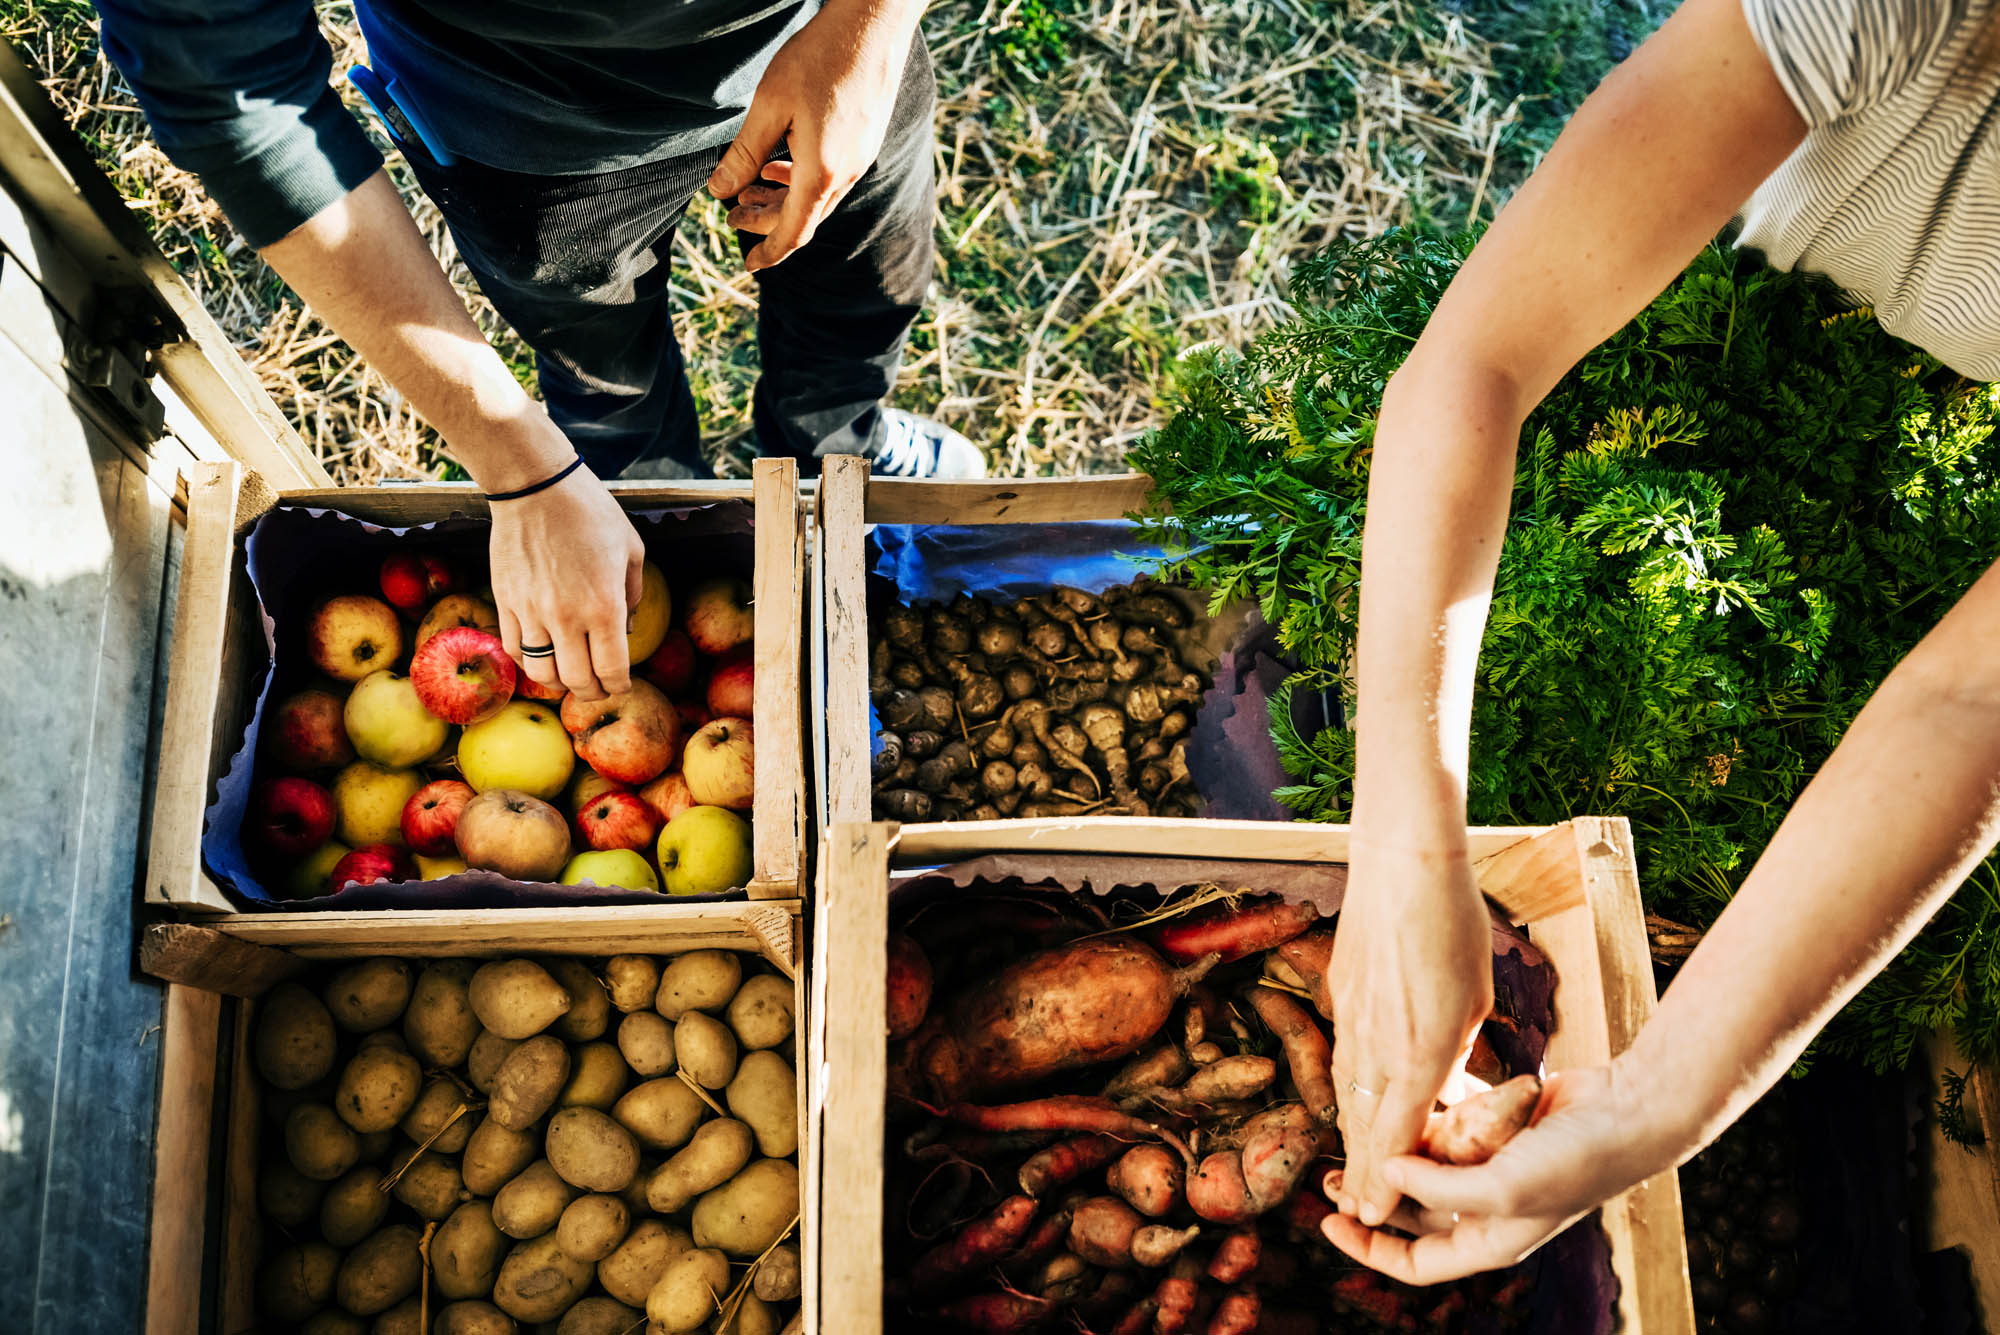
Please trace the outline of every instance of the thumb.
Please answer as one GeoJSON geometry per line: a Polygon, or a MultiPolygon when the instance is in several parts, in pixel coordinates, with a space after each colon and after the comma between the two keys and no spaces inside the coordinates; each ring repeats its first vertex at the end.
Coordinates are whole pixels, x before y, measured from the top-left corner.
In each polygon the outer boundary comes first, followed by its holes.
{"type": "Polygon", "coordinates": [[[789,122],[783,113],[767,110],[765,99],[754,97],[744,124],[709,179],[707,189],[718,199],[731,199],[756,180],[788,128],[789,122]]]}
{"type": "Polygon", "coordinates": [[[1447,1166],[1418,1155],[1400,1155],[1386,1162],[1381,1175],[1394,1189],[1432,1210],[1484,1215],[1510,1215],[1518,1212],[1513,1192],[1503,1170],[1490,1164],[1471,1167],[1447,1166]]]}

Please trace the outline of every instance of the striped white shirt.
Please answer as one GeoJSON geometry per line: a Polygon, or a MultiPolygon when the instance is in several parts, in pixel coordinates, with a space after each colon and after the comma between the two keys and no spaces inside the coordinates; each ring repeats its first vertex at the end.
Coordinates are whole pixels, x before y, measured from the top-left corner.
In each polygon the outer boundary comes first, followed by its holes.
{"type": "Polygon", "coordinates": [[[2000,77],[2000,43],[1988,45],[1985,33],[2000,0],[1741,0],[1751,31],[1808,127],[1804,140],[1743,208],[1740,244],[1761,250],[1773,265],[1822,273],[1874,310],[1884,327],[1971,378],[2000,381],[2000,77]]]}

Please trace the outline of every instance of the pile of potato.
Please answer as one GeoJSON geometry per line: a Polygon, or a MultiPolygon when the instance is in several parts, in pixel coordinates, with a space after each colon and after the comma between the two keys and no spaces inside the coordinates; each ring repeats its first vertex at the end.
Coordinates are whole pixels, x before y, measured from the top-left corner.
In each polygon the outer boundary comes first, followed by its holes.
{"type": "Polygon", "coordinates": [[[664,958],[367,959],[274,988],[261,999],[252,1052],[280,1149],[266,1156],[258,1186],[268,1232],[257,1290],[262,1329],[316,1335],[623,1335],[644,1325],[648,1334],[787,1335],[800,1330],[794,984],[750,954],[708,949],[664,958]]]}

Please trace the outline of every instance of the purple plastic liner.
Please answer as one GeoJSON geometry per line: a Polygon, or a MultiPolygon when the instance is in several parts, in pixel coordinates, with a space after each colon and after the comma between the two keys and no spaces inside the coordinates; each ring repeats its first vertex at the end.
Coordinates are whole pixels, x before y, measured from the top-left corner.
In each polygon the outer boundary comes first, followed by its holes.
{"type": "MultiPolygon", "coordinates": [[[[383,527],[328,509],[278,506],[259,519],[245,540],[246,572],[258,599],[267,659],[250,722],[203,818],[202,857],[209,874],[246,908],[296,911],[392,908],[470,908],[661,903],[662,895],[616,887],[517,882],[491,872],[473,871],[428,882],[355,884],[331,896],[290,900],[272,894],[260,881],[242,844],[241,829],[255,775],[259,728],[274,688],[299,688],[313,676],[301,640],[306,612],[331,593],[356,591],[355,570],[370,570],[414,533],[423,533],[426,549],[460,557],[466,569],[483,569],[489,526],[486,519],[460,515],[410,528],[383,527]]],[[[752,567],[752,509],[747,502],[725,501],[698,508],[630,513],[650,556],[675,583],[675,551],[699,544],[692,553],[704,574],[726,566],[752,567]]],[[[740,890],[715,895],[675,897],[677,903],[742,899],[740,890]]]]}

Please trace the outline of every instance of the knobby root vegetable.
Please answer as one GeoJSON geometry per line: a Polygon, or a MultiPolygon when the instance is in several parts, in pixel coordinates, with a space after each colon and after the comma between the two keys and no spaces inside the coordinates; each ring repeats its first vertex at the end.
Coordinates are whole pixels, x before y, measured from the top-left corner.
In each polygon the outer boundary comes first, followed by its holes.
{"type": "Polygon", "coordinates": [[[1275,897],[1267,897],[1240,909],[1223,904],[1157,925],[1145,937],[1167,959],[1183,964],[1214,952],[1224,964],[1275,947],[1300,935],[1321,920],[1317,909],[1311,904],[1294,904],[1275,897]]]}
{"type": "Polygon", "coordinates": [[[1128,1311],[1112,1329],[1111,1335],[1146,1335],[1153,1330],[1154,1322],[1158,1309],[1158,1301],[1156,1295],[1148,1295],[1128,1311]]]}
{"type": "Polygon", "coordinates": [[[1139,1228],[1133,1236],[1131,1244],[1131,1258],[1137,1265],[1147,1268],[1156,1268],[1166,1265],[1199,1236],[1201,1231],[1198,1225],[1177,1230],[1169,1226],[1155,1224],[1139,1228]]]}
{"type": "Polygon", "coordinates": [[[1036,1214],[1036,1202],[1030,1197],[1018,1195],[1005,1198],[991,1212],[967,1225],[956,1237],[920,1257],[908,1274],[908,1286],[916,1293],[935,1291],[966,1275],[976,1273],[999,1262],[1021,1244],[1036,1214]]]}
{"type": "Polygon", "coordinates": [[[1292,1193],[1317,1149],[1317,1138],[1313,1133],[1281,1122],[1272,1122],[1247,1138],[1241,1150],[1241,1172],[1253,1213],[1262,1213],[1279,1205],[1292,1193]]]}
{"type": "Polygon", "coordinates": [[[1188,1176],[1185,1190],[1189,1206],[1200,1217],[1217,1223],[1234,1224],[1245,1222],[1256,1213],[1250,1201],[1240,1153],[1234,1149],[1212,1152],[1202,1159],[1194,1172],[1188,1176]]]}
{"type": "Polygon", "coordinates": [[[999,1333],[1026,1331],[1045,1321],[1058,1309],[1049,1299],[1021,1293],[991,1293],[960,1299],[937,1309],[937,1316],[951,1328],[970,1331],[999,1333]]]}
{"type": "Polygon", "coordinates": [[[906,1038],[921,1026],[928,1012],[933,986],[933,974],[929,960],[920,945],[905,933],[891,933],[888,944],[888,1036],[892,1041],[906,1038]]]}
{"type": "Polygon", "coordinates": [[[1166,1043],[1152,1051],[1135,1058],[1125,1066],[1107,1083],[1102,1092],[1108,1097],[1117,1098],[1160,1087],[1178,1085],[1190,1073],[1190,1064],[1178,1045],[1166,1043]]]}
{"type": "Polygon", "coordinates": [[[960,1124],[980,1130],[1001,1132],[1048,1130],[1079,1132],[1093,1131],[1128,1140],[1145,1140],[1161,1137],[1161,1127],[1124,1112],[1107,1099],[1088,1096],[1061,1095],[1010,1105],[980,1106],[959,1102],[946,1106],[940,1114],[960,1124]]]}
{"type": "Polygon", "coordinates": [[[1155,1295],[1157,1306],[1154,1325],[1155,1335],[1181,1335],[1188,1330],[1198,1297],[1198,1290],[1194,1278],[1175,1275],[1162,1282],[1155,1295]]]}
{"type": "Polygon", "coordinates": [[[1269,1088],[1276,1078],[1277,1068],[1273,1059],[1257,1056],[1225,1057],[1202,1066],[1178,1089],[1148,1091],[1125,1101],[1133,1106],[1144,1100],[1171,1111],[1209,1109],[1228,1102],[1251,1098],[1269,1088]]]}
{"type": "Polygon", "coordinates": [[[1036,1153],[1023,1163],[1018,1175],[1021,1189],[1027,1195],[1040,1197],[1110,1163],[1126,1150],[1126,1142],[1109,1135],[1098,1133],[1089,1133],[1068,1138],[1036,1153]]]}
{"type": "Polygon", "coordinates": [[[1249,1002],[1263,1021],[1280,1040],[1293,1082],[1307,1110],[1320,1126],[1333,1126],[1336,1117],[1335,1098],[1331,1074],[1331,1043],[1308,1013],[1290,995],[1259,985],[1249,990],[1249,1002]]]}
{"type": "Polygon", "coordinates": [[[1107,1186],[1128,1204],[1146,1216],[1158,1218],[1168,1213],[1179,1200],[1185,1183],[1183,1163],[1175,1155],[1160,1145],[1147,1144],[1131,1147],[1112,1166],[1106,1177],[1107,1186]]]}
{"type": "Polygon", "coordinates": [[[1254,1292],[1238,1291],[1224,1297],[1207,1326],[1206,1335],[1252,1335],[1260,1329],[1261,1301],[1254,1292]]]}
{"type": "MultiPolygon", "coordinates": [[[[1071,1219],[1070,1210],[1061,1210],[1041,1218],[1016,1250],[1005,1259],[1001,1268],[1008,1275],[1017,1275],[1042,1264],[1062,1247],[1068,1236],[1071,1219]]],[[[1046,1296],[1046,1291],[1038,1288],[1046,1296]]]]}
{"type": "Polygon", "coordinates": [[[1246,1279],[1257,1267],[1262,1255],[1261,1238],[1254,1227],[1239,1227],[1228,1234],[1218,1246],[1207,1267],[1207,1276],[1225,1284],[1234,1284],[1246,1279]]]}
{"type": "Polygon", "coordinates": [[[1494,1088],[1471,1097],[1433,1117],[1427,1132],[1424,1154],[1440,1162],[1459,1166],[1481,1164],[1492,1158],[1516,1134],[1530,1123],[1542,1095],[1542,1082],[1535,1074],[1524,1074],[1494,1088]]]}
{"type": "Polygon", "coordinates": [[[1330,985],[1330,964],[1335,933],[1331,928],[1319,928],[1305,933],[1277,946],[1278,957],[1293,969],[1304,981],[1318,1013],[1330,1023],[1333,1019],[1330,985]]]}
{"type": "Polygon", "coordinates": [[[1080,1201],[1072,1211],[1068,1242],[1071,1251],[1091,1264],[1114,1268],[1133,1264],[1132,1247],[1134,1236],[1144,1225],[1144,1220],[1124,1202],[1114,1197],[1100,1196],[1080,1201]]]}

